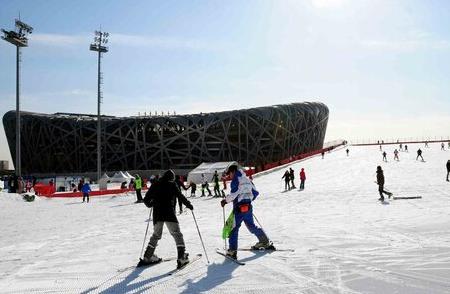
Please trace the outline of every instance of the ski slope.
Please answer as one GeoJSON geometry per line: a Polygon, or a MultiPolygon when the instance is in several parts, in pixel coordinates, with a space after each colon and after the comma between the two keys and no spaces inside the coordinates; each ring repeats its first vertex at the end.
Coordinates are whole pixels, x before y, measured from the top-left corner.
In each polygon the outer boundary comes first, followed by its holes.
{"type": "MultiPolygon", "coordinates": [[[[304,192],[296,190],[283,192],[282,169],[254,177],[254,181],[261,194],[254,204],[254,213],[278,248],[294,248],[295,252],[252,253],[239,251],[238,258],[247,264],[241,267],[215,253],[215,248],[222,248],[221,230],[223,222],[222,210],[217,198],[191,198],[211,263],[207,266],[205,257],[172,277],[165,274],[176,266],[175,260],[149,268],[130,269],[138,260],[150,211],[143,204],[134,204],[135,196],[123,194],[112,197],[92,197],[90,204],[82,203],[80,199],[39,199],[31,203],[23,202],[19,196],[0,192],[1,227],[0,248],[0,293],[288,293],[450,293],[450,183],[445,181],[445,163],[450,157],[450,151],[440,151],[440,144],[429,144],[431,148],[422,148],[426,162],[415,161],[417,145],[409,145],[410,153],[400,152],[400,162],[393,162],[393,151],[396,146],[385,146],[389,161],[384,164],[378,147],[350,147],[350,157],[341,149],[326,154],[324,160],[319,156],[290,165],[295,169],[297,180],[300,167],[305,168],[307,178],[304,192]],[[383,166],[387,187],[396,196],[423,196],[416,200],[394,200],[387,204],[380,204],[375,178],[376,165],[383,166]]],[[[189,211],[179,217],[188,252],[192,255],[203,252],[192,215],[189,211]]],[[[156,252],[160,257],[170,257],[176,254],[174,242],[166,229],[156,252]]],[[[239,239],[241,247],[250,247],[256,240],[242,225],[239,239]]],[[[228,215],[230,206],[225,207],[228,215]]]]}

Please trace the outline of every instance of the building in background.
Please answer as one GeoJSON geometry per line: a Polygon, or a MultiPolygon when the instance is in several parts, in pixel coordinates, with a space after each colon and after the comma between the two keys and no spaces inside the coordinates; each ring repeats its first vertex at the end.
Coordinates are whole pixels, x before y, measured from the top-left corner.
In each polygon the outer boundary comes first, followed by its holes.
{"type": "MultiPolygon", "coordinates": [[[[322,148],[325,136],[329,112],[325,104],[313,102],[305,102],[220,112],[183,115],[124,117],[102,116],[102,143],[101,150],[103,171],[136,170],[160,170],[165,169],[190,170],[203,162],[236,161],[245,166],[261,166],[267,163],[276,162],[297,154],[309,152],[322,148]]],[[[59,113],[53,114],[22,112],[22,174],[46,173],[53,174],[95,172],[97,167],[96,158],[96,143],[97,119],[95,115],[59,113]]],[[[15,111],[8,111],[2,119],[12,157],[15,158],[15,111]]]]}

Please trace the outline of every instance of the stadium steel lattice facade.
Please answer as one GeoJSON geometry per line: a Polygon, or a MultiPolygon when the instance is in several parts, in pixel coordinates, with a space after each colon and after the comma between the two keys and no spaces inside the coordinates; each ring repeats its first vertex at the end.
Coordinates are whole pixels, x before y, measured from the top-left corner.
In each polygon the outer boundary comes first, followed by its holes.
{"type": "MultiPolygon", "coordinates": [[[[294,155],[322,148],[326,131],[329,111],[326,105],[319,103],[310,103],[306,102],[204,114],[123,118],[106,116],[102,117],[102,166],[104,171],[131,170],[186,169],[193,168],[202,162],[237,161],[246,166],[259,166],[284,159],[294,155]]],[[[22,170],[24,174],[39,173],[56,174],[60,173],[96,172],[96,137],[97,125],[95,116],[78,114],[45,114],[22,112],[22,170]]],[[[8,111],[2,119],[12,157],[15,158],[15,111],[8,111]]]]}

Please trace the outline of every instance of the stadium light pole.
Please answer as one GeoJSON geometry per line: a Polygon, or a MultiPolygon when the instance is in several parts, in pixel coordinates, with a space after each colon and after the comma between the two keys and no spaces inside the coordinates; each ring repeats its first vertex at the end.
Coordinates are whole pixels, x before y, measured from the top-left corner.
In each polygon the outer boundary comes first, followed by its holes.
{"type": "Polygon", "coordinates": [[[21,177],[21,127],[20,104],[20,55],[21,51],[20,48],[28,46],[28,41],[27,34],[31,34],[33,30],[32,27],[24,23],[17,18],[15,21],[15,31],[8,31],[1,29],[5,36],[2,36],[2,39],[16,46],[16,147],[15,145],[16,152],[15,173],[17,177],[21,177]]]}
{"type": "Polygon", "coordinates": [[[102,53],[108,52],[108,47],[104,46],[108,41],[109,33],[100,31],[95,31],[94,42],[90,44],[90,50],[98,52],[98,73],[97,96],[97,104],[98,102],[97,109],[97,181],[99,181],[101,177],[101,106],[102,95],[101,90],[102,78],[101,67],[101,63],[102,53]]]}

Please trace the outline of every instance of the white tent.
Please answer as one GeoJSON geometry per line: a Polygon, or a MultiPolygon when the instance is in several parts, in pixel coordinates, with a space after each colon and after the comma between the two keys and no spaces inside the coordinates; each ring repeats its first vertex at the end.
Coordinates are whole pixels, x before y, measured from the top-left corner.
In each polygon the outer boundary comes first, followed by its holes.
{"type": "Polygon", "coordinates": [[[110,180],[110,178],[105,172],[102,177],[101,176],[100,180],[110,180]]]}
{"type": "Polygon", "coordinates": [[[130,179],[135,179],[135,177],[131,175],[130,175],[128,171],[126,171],[125,170],[124,175],[130,179]]]}
{"type": "Polygon", "coordinates": [[[111,179],[105,172],[102,177],[100,179],[98,185],[99,183],[99,190],[107,190],[107,183],[112,180],[111,179]]]}
{"type": "Polygon", "coordinates": [[[229,161],[231,162],[222,162],[206,163],[202,163],[188,174],[187,182],[193,182],[197,184],[201,184],[202,180],[202,174],[204,174],[205,178],[209,181],[207,182],[212,182],[215,171],[217,171],[220,177],[224,171],[231,165],[238,165],[238,163],[234,161],[229,161]]]}
{"type": "Polygon", "coordinates": [[[129,179],[124,173],[120,171],[121,172],[116,172],[112,178],[111,176],[111,182],[116,183],[128,182],[129,180],[129,179]]]}

